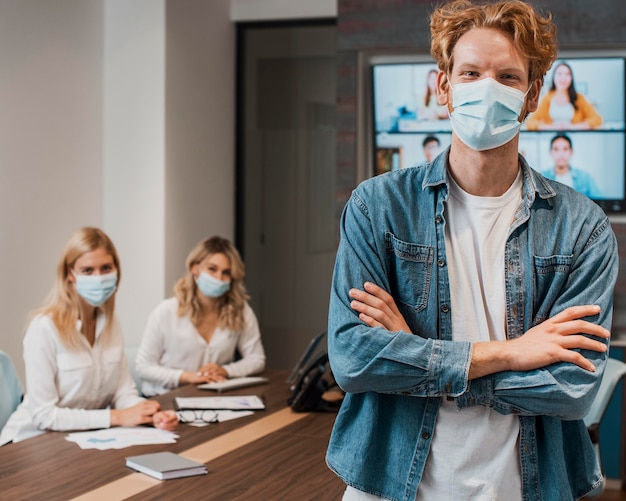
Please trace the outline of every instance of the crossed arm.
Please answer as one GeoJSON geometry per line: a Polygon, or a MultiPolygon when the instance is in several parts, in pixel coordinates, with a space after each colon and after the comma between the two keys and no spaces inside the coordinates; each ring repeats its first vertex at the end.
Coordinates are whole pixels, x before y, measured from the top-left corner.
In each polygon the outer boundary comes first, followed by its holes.
{"type": "MultiPolygon", "coordinates": [[[[470,380],[498,372],[507,371],[526,371],[542,368],[554,363],[561,362],[571,363],[591,372],[595,370],[594,365],[575,349],[605,352],[607,348],[603,342],[584,336],[586,334],[602,339],[608,339],[610,335],[608,330],[599,325],[583,320],[584,317],[596,315],[601,311],[598,305],[582,305],[568,308],[553,317],[530,329],[521,337],[505,341],[478,342],[473,344],[468,379],[470,380]]],[[[360,320],[370,327],[381,327],[392,332],[403,331],[411,334],[409,326],[399,311],[392,296],[380,287],[370,282],[365,282],[363,289],[350,289],[351,306],[359,315],[360,320]]]]}

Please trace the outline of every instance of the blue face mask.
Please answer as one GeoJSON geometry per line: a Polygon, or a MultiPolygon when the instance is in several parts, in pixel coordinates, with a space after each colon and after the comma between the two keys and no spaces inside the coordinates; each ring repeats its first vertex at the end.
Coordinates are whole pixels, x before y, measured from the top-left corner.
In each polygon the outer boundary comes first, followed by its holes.
{"type": "Polygon", "coordinates": [[[474,82],[457,84],[452,87],[453,110],[450,115],[452,129],[462,142],[473,150],[482,151],[497,148],[511,141],[519,131],[521,124],[519,117],[524,104],[526,94],[514,88],[501,84],[490,78],[485,78],[474,82]]]}
{"type": "Polygon", "coordinates": [[[229,281],[223,281],[218,279],[203,271],[198,277],[195,277],[196,284],[205,297],[215,298],[220,297],[230,290],[231,282],[229,281]]]}
{"type": "Polygon", "coordinates": [[[76,280],[75,285],[77,293],[91,305],[97,307],[102,305],[112,296],[116,289],[117,281],[117,271],[102,275],[90,275],[74,274],[76,280]]]}

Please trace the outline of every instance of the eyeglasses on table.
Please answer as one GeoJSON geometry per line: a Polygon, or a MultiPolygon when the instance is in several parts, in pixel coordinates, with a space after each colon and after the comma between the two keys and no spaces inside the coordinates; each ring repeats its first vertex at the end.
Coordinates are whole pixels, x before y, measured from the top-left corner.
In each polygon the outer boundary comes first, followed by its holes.
{"type": "Polygon", "coordinates": [[[191,409],[177,410],[176,413],[180,422],[188,424],[201,423],[205,423],[210,424],[219,422],[217,411],[211,410],[191,409]]]}

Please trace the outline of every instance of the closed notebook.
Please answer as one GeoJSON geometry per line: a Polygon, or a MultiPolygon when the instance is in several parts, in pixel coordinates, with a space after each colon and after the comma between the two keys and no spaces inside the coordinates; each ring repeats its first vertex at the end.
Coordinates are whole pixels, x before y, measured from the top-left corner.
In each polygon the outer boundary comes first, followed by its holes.
{"type": "Polygon", "coordinates": [[[206,474],[207,470],[206,465],[190,460],[171,452],[159,452],[157,453],[145,454],[126,458],[126,466],[161,480],[197,475],[206,474]]]}

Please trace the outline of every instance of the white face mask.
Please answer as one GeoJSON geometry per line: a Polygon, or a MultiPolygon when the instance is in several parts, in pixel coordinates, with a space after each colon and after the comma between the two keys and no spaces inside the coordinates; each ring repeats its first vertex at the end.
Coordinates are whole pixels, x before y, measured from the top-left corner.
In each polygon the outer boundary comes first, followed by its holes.
{"type": "Polygon", "coordinates": [[[472,149],[478,151],[482,151],[497,148],[507,143],[515,137],[521,126],[519,118],[527,94],[508,86],[501,84],[490,78],[485,78],[474,82],[457,84],[452,86],[453,110],[450,116],[452,129],[462,142],[472,149]]]}
{"type": "Polygon", "coordinates": [[[117,271],[102,275],[86,275],[76,274],[72,272],[75,277],[75,285],[77,293],[93,306],[97,307],[102,305],[112,296],[116,289],[117,281],[117,271]]]}
{"type": "Polygon", "coordinates": [[[220,297],[230,290],[231,282],[229,281],[223,281],[218,279],[203,271],[202,271],[200,275],[195,278],[196,283],[201,292],[207,297],[214,298],[220,297]]]}

